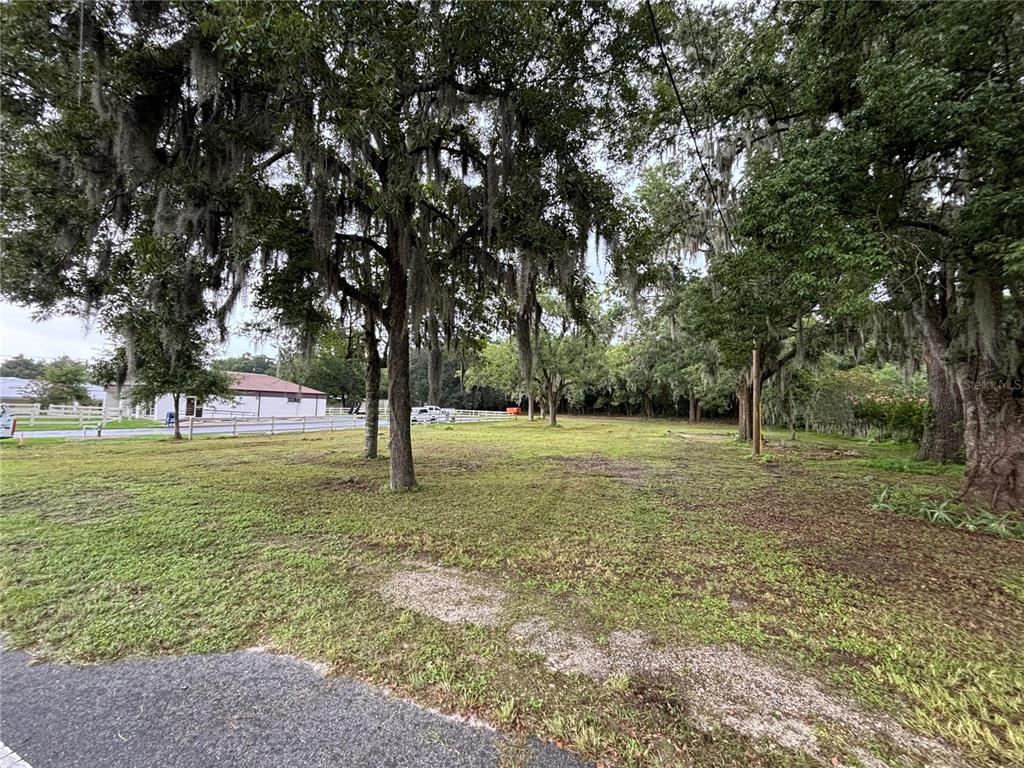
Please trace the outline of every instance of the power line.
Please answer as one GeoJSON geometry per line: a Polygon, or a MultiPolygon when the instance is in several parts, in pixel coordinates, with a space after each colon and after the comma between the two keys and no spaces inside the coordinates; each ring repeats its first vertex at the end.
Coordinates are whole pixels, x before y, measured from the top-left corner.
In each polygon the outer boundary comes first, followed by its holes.
{"type": "Polygon", "coordinates": [[[728,241],[731,242],[731,234],[718,200],[714,184],[699,149],[694,129],[682,100],[670,63],[667,56],[650,0],[645,0],[645,5],[647,9],[652,29],[671,85],[690,138],[699,165],[708,186],[717,213],[725,232],[728,241]]]}

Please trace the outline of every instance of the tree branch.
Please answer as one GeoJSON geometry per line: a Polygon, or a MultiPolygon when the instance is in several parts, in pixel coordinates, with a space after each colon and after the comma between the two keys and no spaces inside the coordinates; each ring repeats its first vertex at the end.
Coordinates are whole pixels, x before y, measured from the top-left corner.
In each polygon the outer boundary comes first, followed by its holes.
{"type": "Polygon", "coordinates": [[[269,157],[258,163],[254,166],[255,170],[260,171],[265,170],[284,157],[292,153],[293,149],[289,146],[285,146],[280,149],[269,157]]]}
{"type": "Polygon", "coordinates": [[[936,223],[924,221],[901,219],[897,219],[896,223],[898,226],[923,230],[928,231],[946,238],[950,237],[950,230],[944,226],[936,223]]]}
{"type": "Polygon", "coordinates": [[[335,232],[336,244],[339,242],[352,242],[367,245],[375,250],[384,257],[388,256],[386,248],[370,237],[354,234],[335,232]]]}
{"type": "Polygon", "coordinates": [[[490,85],[478,84],[469,85],[458,82],[455,76],[451,74],[401,88],[399,92],[400,98],[404,100],[414,95],[422,93],[429,93],[439,90],[441,86],[448,85],[457,91],[470,96],[480,96],[496,97],[507,96],[511,93],[505,89],[500,89],[490,85]]]}
{"type": "Polygon", "coordinates": [[[379,297],[354,285],[347,280],[344,275],[338,274],[338,284],[342,292],[346,297],[355,301],[367,308],[374,314],[379,316],[383,314],[379,297]]]}

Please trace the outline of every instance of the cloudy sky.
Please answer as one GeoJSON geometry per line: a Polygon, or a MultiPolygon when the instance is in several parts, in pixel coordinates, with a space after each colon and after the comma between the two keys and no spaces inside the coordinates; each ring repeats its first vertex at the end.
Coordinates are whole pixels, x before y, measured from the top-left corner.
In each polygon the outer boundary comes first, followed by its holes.
{"type": "MultiPolygon", "coordinates": [[[[77,359],[90,360],[100,355],[105,348],[111,344],[111,340],[96,329],[88,327],[81,319],[70,317],[55,317],[38,322],[34,321],[30,310],[7,302],[0,302],[0,356],[9,357],[22,354],[28,357],[50,359],[64,355],[77,359]]],[[[276,355],[276,349],[272,343],[259,344],[239,333],[234,333],[219,355],[234,355],[246,352],[276,355]]]]}

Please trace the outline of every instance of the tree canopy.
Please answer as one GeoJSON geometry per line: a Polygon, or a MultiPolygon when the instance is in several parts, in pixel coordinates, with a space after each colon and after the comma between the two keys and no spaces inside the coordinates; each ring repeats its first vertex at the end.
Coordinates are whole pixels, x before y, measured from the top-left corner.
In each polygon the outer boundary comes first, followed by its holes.
{"type": "Polygon", "coordinates": [[[998,508],[1024,506],[1024,199],[1019,138],[1024,132],[1024,36],[1016,4],[796,0],[713,3],[216,3],[56,2],[46,6],[14,1],[3,6],[7,65],[3,71],[4,295],[47,312],[90,314],[123,343],[125,365],[133,367],[144,344],[147,363],[199,372],[243,293],[294,349],[281,362],[344,402],[367,401],[365,456],[377,455],[377,402],[386,368],[391,486],[415,485],[409,412],[413,395],[433,403],[464,394],[467,381],[490,382],[498,391],[543,401],[553,424],[558,405],[652,413],[679,408],[738,413],[740,438],[750,439],[762,416],[754,394],[766,386],[767,417],[791,424],[825,424],[812,391],[871,393],[859,367],[902,371],[901,398],[918,372],[928,380],[928,406],[908,434],[920,435],[922,458],[967,461],[969,490],[998,508]],[[590,257],[610,259],[616,299],[599,296],[587,267],[590,257]]]}

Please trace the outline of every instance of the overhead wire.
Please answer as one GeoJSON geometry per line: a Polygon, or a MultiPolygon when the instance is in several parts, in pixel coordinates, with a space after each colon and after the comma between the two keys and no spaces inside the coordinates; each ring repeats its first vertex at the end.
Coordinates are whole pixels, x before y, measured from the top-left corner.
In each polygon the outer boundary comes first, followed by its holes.
{"type": "Polygon", "coordinates": [[[727,242],[731,242],[731,234],[719,202],[714,183],[700,150],[693,125],[682,99],[662,38],[650,0],[645,0],[645,4],[655,38],[659,48],[660,55],[684,122],[698,163],[707,184],[716,211],[725,233],[727,242]]]}

